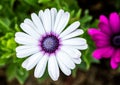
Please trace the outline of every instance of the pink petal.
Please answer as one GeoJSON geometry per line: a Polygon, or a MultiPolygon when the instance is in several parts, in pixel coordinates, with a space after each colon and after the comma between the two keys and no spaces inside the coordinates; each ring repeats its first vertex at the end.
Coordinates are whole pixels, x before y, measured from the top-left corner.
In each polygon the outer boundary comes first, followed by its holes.
{"type": "Polygon", "coordinates": [[[96,40],[95,43],[96,47],[100,48],[103,47],[110,46],[110,44],[108,40],[96,40]]]}
{"type": "Polygon", "coordinates": [[[106,34],[111,35],[112,34],[112,30],[111,30],[109,25],[104,23],[99,23],[98,28],[99,26],[100,30],[106,34]]]}
{"type": "Polygon", "coordinates": [[[94,58],[98,59],[105,58],[109,58],[113,56],[111,55],[113,55],[115,51],[111,46],[106,46],[108,47],[100,48],[96,49],[93,53],[94,54],[92,54],[94,58]]]}
{"type": "Polygon", "coordinates": [[[101,35],[97,34],[99,35],[94,35],[93,39],[97,41],[99,40],[102,41],[109,41],[110,39],[110,37],[105,35],[101,35]]]}
{"type": "Polygon", "coordinates": [[[95,28],[89,28],[88,30],[88,34],[92,36],[95,34],[98,34],[99,32],[99,30],[95,28]]]}
{"type": "Polygon", "coordinates": [[[120,27],[119,23],[120,23],[119,19],[119,15],[115,12],[111,13],[109,18],[110,20],[110,25],[113,32],[116,33],[118,32],[120,28],[118,27],[120,27]]]}
{"type": "Polygon", "coordinates": [[[115,50],[113,47],[109,46],[104,49],[105,51],[105,53],[103,55],[104,58],[108,58],[112,57],[113,54],[114,56],[115,50]]]}
{"type": "Polygon", "coordinates": [[[92,54],[92,55],[95,59],[99,59],[98,60],[102,58],[102,53],[103,55],[104,51],[101,47],[101,49],[96,49],[92,54]]]}
{"type": "Polygon", "coordinates": [[[116,69],[118,67],[118,63],[114,61],[116,60],[113,58],[111,58],[110,64],[112,68],[112,69],[116,69]]]}
{"type": "Polygon", "coordinates": [[[116,49],[115,56],[114,54],[115,60],[116,62],[120,62],[120,49],[118,49],[117,51],[116,49]]]}
{"type": "Polygon", "coordinates": [[[109,23],[107,17],[103,15],[101,15],[99,19],[101,24],[102,23],[109,25],[107,24],[109,23]]]}
{"type": "Polygon", "coordinates": [[[108,36],[99,30],[94,28],[90,28],[89,30],[88,28],[88,34],[93,38],[91,39],[96,40],[96,37],[95,36],[103,37],[108,38],[106,37],[108,36]]]}

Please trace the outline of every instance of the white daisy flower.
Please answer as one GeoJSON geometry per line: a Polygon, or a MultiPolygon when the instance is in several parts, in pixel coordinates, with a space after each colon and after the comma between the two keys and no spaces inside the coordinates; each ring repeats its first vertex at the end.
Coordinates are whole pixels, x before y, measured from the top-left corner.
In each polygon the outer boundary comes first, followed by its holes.
{"type": "Polygon", "coordinates": [[[65,29],[66,26],[69,20],[70,16],[69,12],[65,12],[62,9],[57,12],[56,8],[54,8],[50,9],[40,10],[38,15],[34,13],[31,14],[31,20],[27,18],[24,21],[20,26],[24,32],[17,32],[15,35],[15,41],[21,45],[16,48],[16,54],[18,58],[22,58],[29,57],[22,63],[22,67],[26,69],[26,70],[30,70],[35,67],[34,75],[37,79],[38,78],[42,77],[45,71],[47,64],[48,66],[48,72],[50,76],[54,81],[57,80],[58,80],[60,74],[59,69],[66,75],[69,76],[71,73],[71,69],[73,69],[75,68],[75,64],[80,64],[81,62],[81,57],[80,59],[81,53],[79,50],[82,50],[87,49],[88,46],[85,39],[76,36],[83,34],[83,30],[79,29],[76,29],[79,27],[80,23],[77,21],[73,23],[65,29]]]}

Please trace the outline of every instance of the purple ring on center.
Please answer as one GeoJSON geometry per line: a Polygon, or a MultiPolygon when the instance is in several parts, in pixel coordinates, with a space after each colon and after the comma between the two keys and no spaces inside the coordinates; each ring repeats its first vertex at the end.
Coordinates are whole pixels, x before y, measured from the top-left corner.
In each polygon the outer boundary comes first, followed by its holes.
{"type": "Polygon", "coordinates": [[[111,39],[111,43],[113,47],[114,46],[116,48],[120,48],[120,34],[115,34],[117,35],[113,35],[111,39]]]}
{"type": "Polygon", "coordinates": [[[42,39],[40,41],[40,46],[43,52],[46,53],[51,54],[56,52],[56,50],[58,50],[60,46],[60,40],[55,34],[51,33],[52,34],[48,34],[42,37],[42,39]]]}

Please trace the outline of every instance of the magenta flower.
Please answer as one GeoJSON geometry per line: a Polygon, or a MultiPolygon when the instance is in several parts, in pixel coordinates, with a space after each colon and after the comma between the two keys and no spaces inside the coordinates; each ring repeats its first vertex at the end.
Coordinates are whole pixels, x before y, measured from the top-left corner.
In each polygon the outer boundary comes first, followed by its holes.
{"type": "Polygon", "coordinates": [[[92,38],[94,41],[97,48],[93,53],[94,54],[92,54],[94,58],[98,59],[98,60],[102,58],[110,58],[110,64],[113,69],[116,69],[120,63],[120,15],[118,13],[114,12],[110,14],[109,19],[108,19],[103,15],[101,15],[99,21],[100,19],[99,26],[98,24],[99,29],[94,28],[90,28],[88,31],[88,33],[92,38]]]}

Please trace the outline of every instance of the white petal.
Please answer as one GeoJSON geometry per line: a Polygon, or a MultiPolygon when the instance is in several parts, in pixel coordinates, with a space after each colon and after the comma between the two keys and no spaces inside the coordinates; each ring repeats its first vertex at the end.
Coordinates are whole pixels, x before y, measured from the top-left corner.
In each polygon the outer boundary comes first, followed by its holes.
{"type": "Polygon", "coordinates": [[[35,24],[32,22],[34,21],[30,21],[32,20],[26,18],[24,21],[24,23],[25,23],[32,27],[36,32],[35,36],[36,35],[40,35],[39,36],[41,35],[41,31],[38,27],[37,29],[37,25],[36,27],[35,24]]]}
{"type": "Polygon", "coordinates": [[[44,55],[37,65],[34,72],[34,76],[37,78],[38,78],[42,77],[45,71],[45,70],[47,63],[49,57],[46,55],[44,55]]]}
{"type": "Polygon", "coordinates": [[[32,45],[34,46],[30,45],[21,45],[23,46],[19,46],[16,48],[16,52],[17,52],[28,49],[34,48],[38,47],[36,46],[32,45]]]}
{"type": "Polygon", "coordinates": [[[71,59],[69,55],[68,55],[64,52],[63,51],[59,51],[57,54],[57,60],[58,60],[67,66],[68,68],[73,69],[75,68],[75,64],[74,63],[71,59]]]}
{"type": "Polygon", "coordinates": [[[32,12],[31,17],[33,21],[36,26],[36,27],[40,33],[40,34],[44,34],[45,32],[45,30],[41,21],[39,17],[34,13],[33,14],[32,12]]]}
{"type": "Polygon", "coordinates": [[[39,48],[37,46],[33,48],[29,48],[24,50],[18,51],[16,55],[17,55],[18,58],[23,58],[31,55],[35,53],[39,52],[39,48]]]}
{"type": "Polygon", "coordinates": [[[59,34],[61,33],[66,26],[69,20],[70,16],[71,15],[67,12],[63,14],[56,29],[56,33],[59,34]]]}
{"type": "Polygon", "coordinates": [[[80,50],[84,50],[88,48],[88,45],[86,44],[82,45],[76,46],[78,45],[74,46],[76,45],[73,46],[69,46],[72,48],[74,48],[80,50]]]}
{"type": "MultiPolygon", "coordinates": [[[[59,59],[58,61],[58,57],[57,59],[58,63],[61,70],[65,75],[69,76],[71,74],[71,70],[64,65],[63,62],[62,63],[59,59]]],[[[56,55],[56,57],[57,57],[57,56],[56,55]]]]}
{"type": "Polygon", "coordinates": [[[50,76],[54,81],[58,80],[59,75],[59,71],[58,64],[56,60],[56,58],[53,54],[52,57],[51,55],[48,61],[48,72],[50,76]]]}
{"type": "Polygon", "coordinates": [[[31,36],[35,38],[37,37],[38,39],[39,35],[37,35],[37,33],[32,27],[25,23],[21,23],[20,26],[24,32],[25,32],[31,36]]]}
{"type": "Polygon", "coordinates": [[[35,68],[35,66],[43,56],[43,54],[39,52],[35,54],[34,54],[28,58],[22,63],[22,67],[26,69],[27,70],[31,70],[34,66],[35,68]]]}
{"type": "Polygon", "coordinates": [[[24,23],[31,25],[31,22],[33,25],[33,23],[30,19],[26,18],[25,17],[24,23]]]}
{"type": "Polygon", "coordinates": [[[33,37],[23,32],[16,32],[15,35],[15,37],[29,37],[33,39],[39,40],[40,36],[39,38],[39,35],[35,37],[33,37]]]}
{"type": "Polygon", "coordinates": [[[65,12],[61,9],[62,10],[59,10],[56,16],[55,23],[53,30],[55,33],[56,31],[56,30],[61,18],[64,13],[65,12]]]}
{"type": "Polygon", "coordinates": [[[51,29],[52,31],[54,26],[57,13],[57,12],[56,8],[51,8],[51,21],[52,27],[51,25],[51,29]]]}
{"type": "Polygon", "coordinates": [[[16,36],[15,39],[16,42],[20,44],[35,45],[38,45],[39,42],[31,37],[29,36],[22,37],[16,36]]]}
{"type": "MultiPolygon", "coordinates": [[[[43,10],[40,10],[38,15],[41,21],[43,20],[44,14],[43,10]]],[[[43,26],[43,21],[42,24],[43,26]]]]}
{"type": "Polygon", "coordinates": [[[44,27],[46,32],[48,33],[51,32],[51,25],[52,27],[51,20],[51,14],[49,9],[45,9],[42,20],[43,24],[44,27]]]}
{"type": "Polygon", "coordinates": [[[73,23],[63,31],[60,35],[60,37],[63,37],[67,35],[75,30],[80,26],[80,22],[78,21],[77,21],[73,23]]]}
{"type": "Polygon", "coordinates": [[[81,63],[81,59],[79,58],[74,58],[72,59],[74,63],[79,64],[81,63]]]}
{"type": "MultiPolygon", "coordinates": [[[[31,24],[34,25],[33,23],[30,19],[26,18],[24,21],[24,23],[25,23],[31,26],[31,24]]],[[[34,27],[36,26],[32,26],[34,27]]]]}
{"type": "Polygon", "coordinates": [[[79,29],[77,30],[76,30],[73,32],[63,37],[62,36],[62,40],[63,40],[75,37],[80,35],[84,33],[83,30],[79,29]]]}
{"type": "Polygon", "coordinates": [[[61,50],[62,50],[68,54],[70,56],[74,63],[79,64],[80,64],[81,60],[80,58],[81,56],[81,52],[78,50],[74,48],[72,48],[68,46],[62,46],[61,50]]]}
{"type": "Polygon", "coordinates": [[[16,32],[15,35],[15,37],[31,37],[31,36],[23,32],[16,32]]]}
{"type": "Polygon", "coordinates": [[[63,40],[62,43],[64,45],[82,45],[86,44],[86,40],[83,38],[70,38],[72,39],[63,40]]]}
{"type": "Polygon", "coordinates": [[[68,47],[70,46],[62,46],[61,49],[62,50],[67,53],[70,57],[75,58],[79,58],[81,56],[81,52],[74,48],[68,47]]]}

